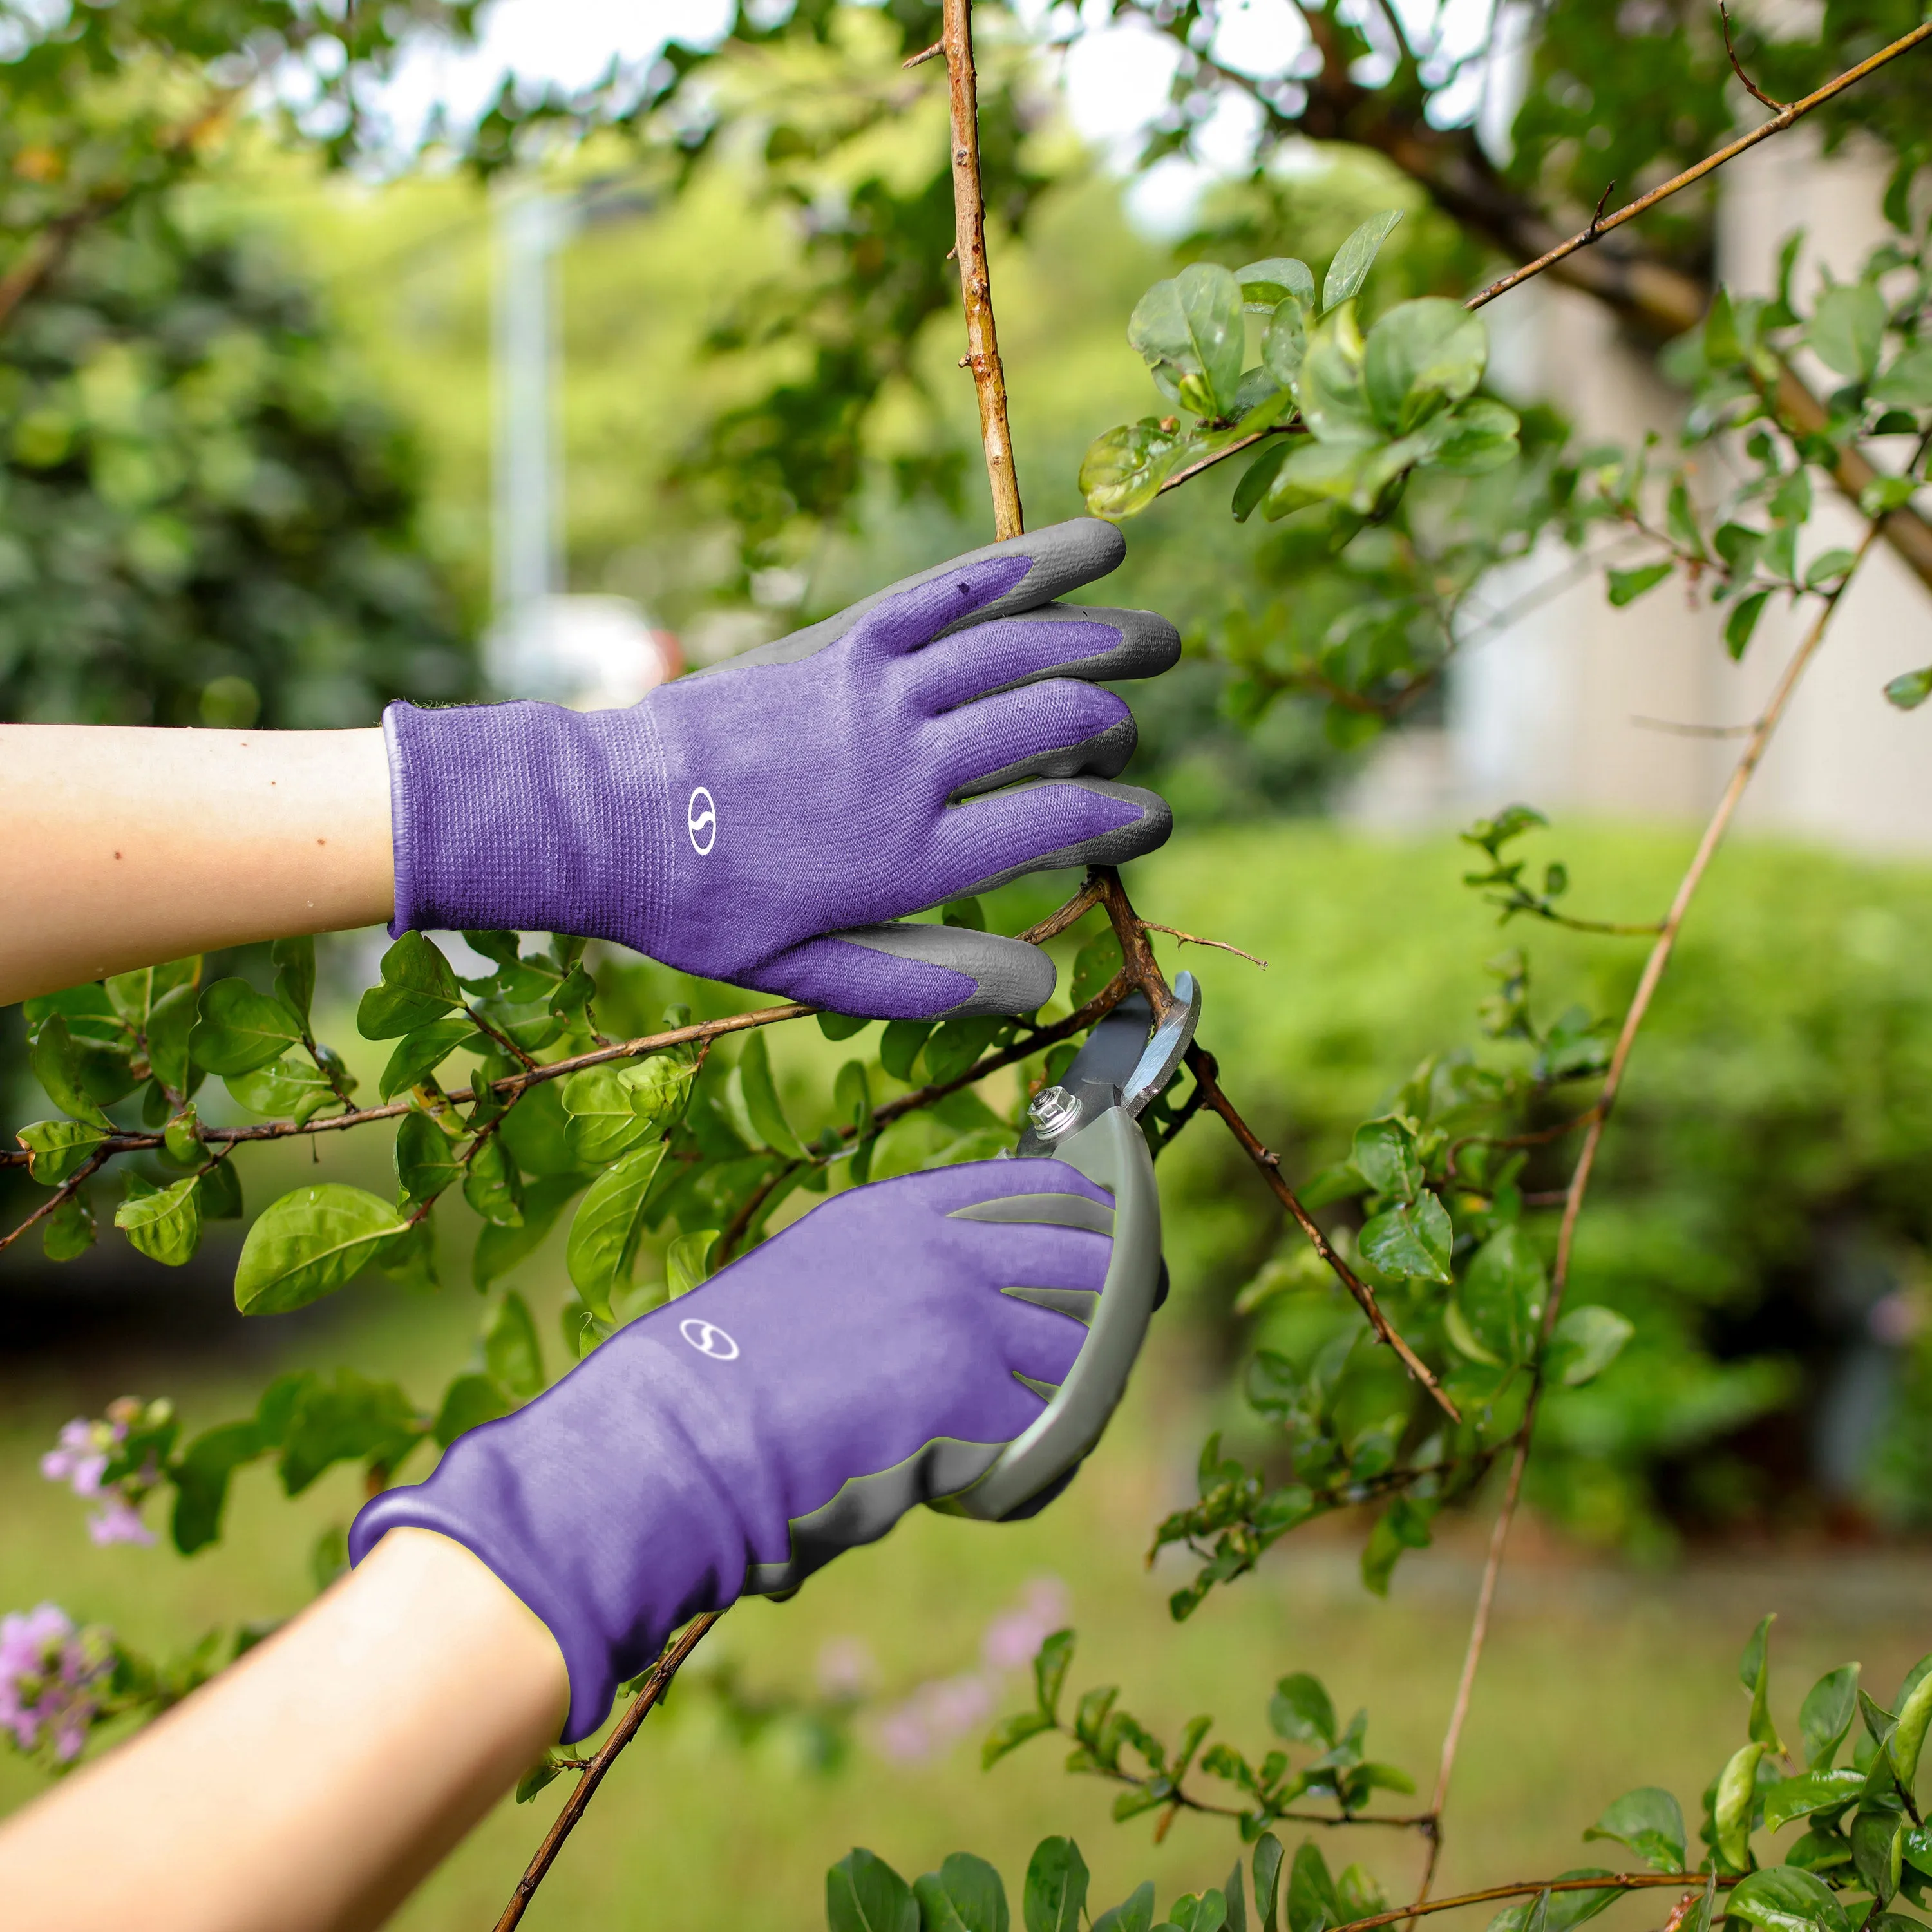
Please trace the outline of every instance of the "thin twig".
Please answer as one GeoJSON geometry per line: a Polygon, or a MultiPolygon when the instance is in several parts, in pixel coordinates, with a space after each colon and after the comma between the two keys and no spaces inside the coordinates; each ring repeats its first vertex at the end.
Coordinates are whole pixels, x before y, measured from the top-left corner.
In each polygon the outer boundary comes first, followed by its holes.
{"type": "Polygon", "coordinates": [[[1444,1414],[1459,1425],[1463,1418],[1432,1371],[1390,1324],[1371,1291],[1336,1251],[1281,1174],[1280,1158],[1261,1142],[1219,1086],[1215,1057],[1198,1046],[1190,1048],[1186,1061],[1204,1092],[1205,1104],[1222,1118],[1270,1189],[1362,1310],[1379,1341],[1391,1347],[1414,1379],[1423,1386],[1444,1414]]]}
{"type": "MultiPolygon", "coordinates": [[[[1858,549],[1853,565],[1832,593],[1792,657],[1758,721],[1678,887],[1622,1023],[1598,1100],[1590,1114],[1584,1142],[1566,1190],[1551,1287],[1542,1319],[1541,1338],[1546,1348],[1560,1315],[1574,1253],[1575,1233],[1606,1127],[1619,1094],[1634,1045],[1672,953],[1691,902],[1808,665],[1822,644],[1832,616],[1880,534],[1876,524],[1870,524],[1858,549]]],[[[1544,1386],[1540,1367],[1534,1374],[1490,1544],[1454,1702],[1444,1741],[1431,1810],[1437,1821],[1417,1903],[1426,1899],[1441,1850],[1440,1821],[1486,1636],[1507,1540],[1518,1506],[1544,1386]]]]}
{"type": "Polygon", "coordinates": [[[3,1252],[36,1224],[56,1210],[78,1192],[82,1185],[100,1168],[110,1156],[110,1150],[104,1148],[96,1151],[79,1171],[33,1210],[22,1222],[0,1238],[0,1252],[3,1252]]]}
{"type": "Polygon", "coordinates": [[[616,1728],[590,1762],[524,1873],[496,1924],[496,1932],[508,1932],[520,1922],[531,1899],[612,1763],[632,1740],[648,1712],[661,1701],[677,1670],[723,1612],[713,1611],[697,1616],[660,1656],[616,1728]]]}
{"type": "Polygon", "coordinates": [[[1628,722],[1634,727],[1679,736],[1721,740],[1748,736],[1755,728],[1750,723],[1729,726],[1720,726],[1682,722],[1633,714],[1628,722]]]}
{"type": "Polygon", "coordinates": [[[968,351],[961,364],[971,370],[979,402],[982,444],[992,492],[996,538],[1004,539],[1022,533],[1024,521],[1008,421],[1005,382],[998,342],[986,245],[970,0],[943,0],[943,40],[950,80],[952,176],[956,214],[956,249],[960,272],[968,351]]]}
{"type": "Polygon", "coordinates": [[[1932,36],[1932,20],[1913,29],[1802,99],[1783,106],[1774,116],[1608,216],[1598,220],[1534,260],[1490,285],[1465,302],[1466,308],[1478,309],[1691,185],[1763,140],[1783,131],[1841,92],[1932,36]]]}
{"type": "Polygon", "coordinates": [[[1268,969],[1269,962],[1229,943],[1202,937],[1160,922],[1143,920],[1141,922],[1144,930],[1160,932],[1174,938],[1182,944],[1192,944],[1226,951],[1250,962],[1264,970],[1268,969]]]}
{"type": "MultiPolygon", "coordinates": [[[[1606,1890],[1630,1891],[1654,1888],[1683,1888],[1687,1876],[1681,1873],[1645,1872],[1609,1874],[1595,1877],[1516,1882],[1432,1901],[1418,1900],[1411,1905],[1345,1922],[1334,1928],[1334,1932],[1376,1932],[1378,1928],[1409,1918],[1510,1898],[1534,1896],[1546,1892],[1559,1893],[1606,1890]]],[[[1722,1888],[1738,1884],[1744,1874],[1718,1876],[1714,1882],[1722,1888]]]]}
{"type": "Polygon", "coordinates": [[[1776,113],[1784,112],[1786,105],[1770,97],[1755,83],[1739,62],[1733,39],[1731,20],[1726,0],[1719,0],[1719,8],[1726,54],[1735,75],[1754,99],[1776,113]]]}

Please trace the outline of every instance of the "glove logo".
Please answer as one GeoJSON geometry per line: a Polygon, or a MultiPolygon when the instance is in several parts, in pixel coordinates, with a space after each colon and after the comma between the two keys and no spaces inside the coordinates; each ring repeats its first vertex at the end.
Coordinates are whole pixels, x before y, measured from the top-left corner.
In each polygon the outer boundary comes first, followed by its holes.
{"type": "Polygon", "coordinates": [[[717,817],[715,802],[708,789],[700,785],[691,792],[687,809],[687,828],[692,845],[700,856],[707,855],[715,845],[717,829],[717,817]]]}
{"type": "Polygon", "coordinates": [[[729,1334],[712,1323],[692,1316],[680,1322],[680,1333],[689,1345],[702,1354],[721,1361],[730,1361],[740,1358],[740,1346],[729,1334]]]}

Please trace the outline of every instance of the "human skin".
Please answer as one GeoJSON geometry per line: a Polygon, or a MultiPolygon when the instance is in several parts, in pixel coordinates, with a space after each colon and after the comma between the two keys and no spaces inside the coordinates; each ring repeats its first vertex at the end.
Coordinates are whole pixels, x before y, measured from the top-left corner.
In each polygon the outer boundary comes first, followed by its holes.
{"type": "Polygon", "coordinates": [[[141,966],[252,940],[382,924],[392,916],[394,894],[388,772],[380,730],[272,732],[0,724],[0,821],[10,830],[0,850],[0,1005],[141,966]]]}
{"type": "Polygon", "coordinates": [[[56,1786],[0,1826],[0,1900],[11,1932],[351,1932],[377,1926],[560,1735],[569,1694],[564,1660],[548,1630],[478,1561],[460,1546],[424,1529],[403,1528],[388,1534],[367,1559],[278,1633],[146,1730],[56,1786]]]}

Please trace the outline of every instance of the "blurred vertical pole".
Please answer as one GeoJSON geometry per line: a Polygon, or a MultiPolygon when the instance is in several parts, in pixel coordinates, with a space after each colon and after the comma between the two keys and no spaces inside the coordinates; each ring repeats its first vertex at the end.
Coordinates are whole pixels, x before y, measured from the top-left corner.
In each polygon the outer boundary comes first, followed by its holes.
{"type": "Polygon", "coordinates": [[[495,278],[493,304],[493,358],[494,384],[493,580],[494,616],[489,668],[499,685],[512,688],[539,668],[522,660],[540,654],[544,602],[561,589],[561,504],[556,444],[554,255],[568,226],[558,198],[527,182],[506,178],[494,191],[495,278]]]}

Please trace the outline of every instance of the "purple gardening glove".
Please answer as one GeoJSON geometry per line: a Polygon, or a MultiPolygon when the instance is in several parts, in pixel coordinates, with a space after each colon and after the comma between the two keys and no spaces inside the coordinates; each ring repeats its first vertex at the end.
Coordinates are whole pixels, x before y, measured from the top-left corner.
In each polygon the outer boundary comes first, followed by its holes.
{"type": "Polygon", "coordinates": [[[392,928],[538,929],[618,940],[676,968],[873,1018],[1030,1012],[1052,994],[1054,972],[1043,952],[1006,938],[940,926],[889,922],[1040,868],[1120,862],[1162,844],[1171,826],[1166,805],[1154,793],[1113,782],[1136,742],[1129,707],[1090,680],[1145,676],[1168,668],[1180,650],[1174,627],[1149,613],[1056,604],[1052,599],[1114,568],[1124,547],[1112,525],[1083,519],[997,544],[896,586],[821,623],[656,691],[630,709],[582,714],[532,701],[430,710],[396,704],[384,716],[392,772],[397,898],[392,928]]]}
{"type": "MultiPolygon", "coordinates": [[[[1108,1196],[1066,1164],[1043,1159],[963,1164],[863,1186],[835,1197],[689,1294],[629,1324],[528,1407],[458,1438],[425,1483],[389,1490],[363,1508],[350,1532],[351,1558],[359,1562],[388,1529],[410,1525],[438,1531],[470,1549],[549,1626],[566,1660],[572,1694],[564,1738],[584,1737],[604,1720],[617,1684],[642,1672],[681,1622],[740,1596],[788,1591],[844,1550],[879,1538],[916,1502],[940,1504],[970,1487],[1037,1418],[1078,1356],[1110,1259],[1112,1209],[1108,1196]]],[[[1023,1508],[1028,1514],[1062,1485],[1054,1482],[1023,1508]]]]}

